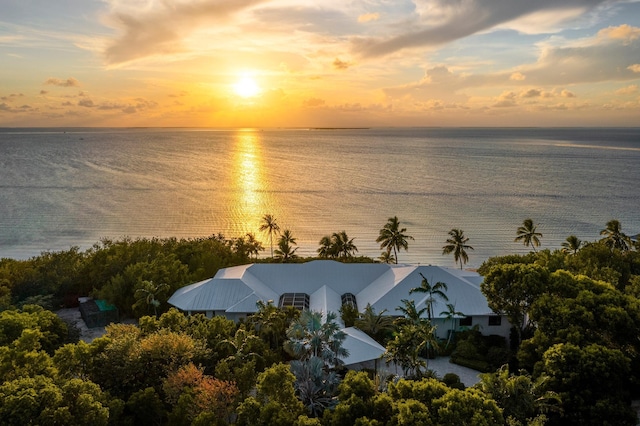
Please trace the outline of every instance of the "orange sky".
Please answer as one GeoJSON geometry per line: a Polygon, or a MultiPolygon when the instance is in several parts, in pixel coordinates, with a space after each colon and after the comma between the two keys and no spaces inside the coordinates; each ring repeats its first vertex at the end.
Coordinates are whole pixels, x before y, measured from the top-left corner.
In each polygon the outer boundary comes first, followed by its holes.
{"type": "Polygon", "coordinates": [[[637,126],[640,119],[640,3],[636,1],[572,0],[422,0],[408,1],[364,0],[360,1],[156,0],[2,0],[0,8],[0,126],[192,126],[225,127],[404,126],[637,126]],[[244,89],[237,84],[244,79],[244,89]]]}

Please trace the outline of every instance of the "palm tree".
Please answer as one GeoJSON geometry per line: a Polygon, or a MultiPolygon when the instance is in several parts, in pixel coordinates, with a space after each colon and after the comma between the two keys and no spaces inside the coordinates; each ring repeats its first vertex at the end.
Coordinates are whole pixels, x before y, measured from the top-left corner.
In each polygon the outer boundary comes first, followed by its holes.
{"type": "Polygon", "coordinates": [[[428,319],[430,323],[433,315],[433,304],[437,296],[445,301],[449,301],[448,297],[445,293],[448,289],[447,283],[442,282],[438,282],[432,285],[428,281],[421,272],[420,275],[422,279],[420,287],[411,288],[408,294],[419,293],[424,293],[428,295],[425,301],[428,319]]]}
{"type": "Polygon", "coordinates": [[[388,221],[380,231],[376,242],[380,243],[380,248],[386,249],[390,253],[391,249],[393,249],[395,262],[397,264],[398,259],[397,252],[401,249],[408,250],[408,240],[414,240],[413,236],[405,235],[406,228],[401,228],[397,216],[395,216],[388,219],[388,221]]]}
{"type": "Polygon", "coordinates": [[[169,288],[169,284],[163,283],[156,285],[151,281],[145,281],[140,282],[141,286],[135,292],[135,297],[137,298],[137,302],[133,305],[139,305],[143,301],[149,306],[153,306],[154,314],[157,318],[157,309],[161,303],[158,297],[166,288],[169,288]]]}
{"type": "Polygon", "coordinates": [[[317,250],[318,256],[321,258],[334,258],[335,256],[334,250],[335,246],[332,244],[331,237],[327,235],[323,237],[319,242],[320,246],[317,250]]]}
{"type": "Polygon", "coordinates": [[[278,225],[274,216],[270,214],[265,214],[262,219],[262,223],[259,229],[262,232],[266,232],[270,238],[271,254],[272,258],[274,254],[273,245],[273,235],[279,233],[280,229],[279,225],[278,225]]]}
{"type": "Polygon", "coordinates": [[[424,322],[424,318],[422,318],[423,313],[426,312],[428,308],[426,307],[419,310],[416,308],[415,301],[407,299],[402,299],[401,301],[404,306],[398,306],[395,310],[401,311],[404,316],[403,318],[399,318],[399,323],[405,323],[420,324],[424,322]]]}
{"type": "Polygon", "coordinates": [[[345,363],[341,360],[349,355],[348,351],[341,346],[346,337],[346,333],[340,329],[340,325],[336,321],[337,315],[332,312],[328,312],[324,321],[322,312],[307,311],[302,312],[299,318],[291,323],[287,331],[288,340],[284,344],[285,350],[296,359],[290,362],[290,368],[296,379],[294,386],[297,395],[313,416],[321,416],[322,412],[336,403],[335,397],[340,379],[333,369],[345,363]]]}
{"type": "Polygon", "coordinates": [[[293,236],[290,230],[286,229],[282,234],[278,242],[278,249],[275,250],[275,258],[282,261],[284,263],[291,259],[298,257],[295,253],[298,248],[293,248],[294,245],[297,245],[296,240],[293,236]]]}
{"type": "Polygon", "coordinates": [[[455,330],[456,322],[456,318],[464,316],[464,313],[455,310],[455,304],[447,303],[447,310],[440,313],[440,315],[445,317],[445,322],[451,320],[452,324],[451,327],[445,348],[446,349],[449,345],[455,330]]]}
{"type": "Polygon", "coordinates": [[[386,336],[390,335],[394,328],[392,317],[384,314],[388,311],[384,309],[377,314],[369,302],[366,307],[355,322],[356,327],[370,336],[380,343],[384,340],[386,336]]]}
{"type": "Polygon", "coordinates": [[[522,240],[525,246],[531,246],[536,253],[535,247],[541,245],[540,238],[543,236],[542,233],[536,232],[536,225],[534,225],[532,219],[529,218],[524,220],[522,226],[518,227],[517,232],[517,236],[514,241],[517,242],[522,240]]]}
{"type": "Polygon", "coordinates": [[[464,268],[463,267],[463,261],[465,265],[468,261],[468,256],[465,250],[474,250],[471,246],[466,244],[470,238],[465,237],[463,231],[455,228],[448,232],[450,236],[446,241],[447,245],[443,246],[443,255],[453,253],[455,262],[460,261],[460,269],[464,268]]]}
{"type": "Polygon", "coordinates": [[[324,236],[320,241],[320,246],[317,250],[319,257],[326,258],[339,258],[341,257],[345,258],[352,257],[358,250],[353,241],[355,239],[349,239],[345,231],[333,233],[331,236],[324,236]]]}
{"type": "Polygon", "coordinates": [[[345,230],[340,232],[333,233],[331,239],[335,247],[335,251],[338,257],[343,257],[345,258],[352,257],[354,253],[359,251],[353,242],[354,238],[350,239],[347,235],[345,230]]]}
{"type": "Polygon", "coordinates": [[[631,245],[631,241],[629,237],[621,231],[621,223],[617,220],[614,219],[607,222],[606,228],[600,231],[600,235],[606,236],[602,240],[609,248],[614,249],[618,249],[622,251],[628,251],[631,245]]]}
{"type": "Polygon", "coordinates": [[[257,259],[259,252],[264,250],[262,243],[256,239],[253,233],[246,233],[246,240],[247,252],[250,256],[253,255],[257,259]]]}
{"type": "Polygon", "coordinates": [[[382,252],[380,256],[377,258],[379,259],[381,263],[392,264],[390,263],[395,263],[396,259],[395,258],[390,252],[391,251],[387,250],[382,252]]]}
{"type": "Polygon", "coordinates": [[[565,239],[567,240],[561,244],[562,248],[562,252],[576,254],[583,244],[583,241],[578,238],[576,235],[571,235],[565,239]]]}

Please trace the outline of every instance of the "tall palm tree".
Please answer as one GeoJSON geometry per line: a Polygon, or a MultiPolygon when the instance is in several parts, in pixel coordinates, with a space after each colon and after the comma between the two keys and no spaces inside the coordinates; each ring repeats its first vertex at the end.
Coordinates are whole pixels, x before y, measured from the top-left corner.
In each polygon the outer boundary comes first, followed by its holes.
{"type": "Polygon", "coordinates": [[[281,260],[283,263],[298,256],[295,253],[298,248],[293,248],[294,245],[297,245],[296,240],[293,236],[290,230],[286,229],[282,234],[278,242],[278,249],[275,250],[275,258],[281,260]]]}
{"type": "Polygon", "coordinates": [[[463,262],[465,265],[468,261],[468,256],[465,250],[474,250],[471,246],[466,244],[468,241],[470,239],[464,236],[464,232],[460,229],[453,228],[449,233],[450,237],[446,241],[447,245],[443,246],[443,255],[453,253],[455,262],[460,262],[460,269],[464,268],[463,267],[463,262]]]}
{"type": "Polygon", "coordinates": [[[437,296],[445,301],[449,300],[445,292],[448,288],[447,284],[443,282],[438,282],[432,285],[429,282],[424,275],[420,272],[422,279],[420,287],[411,288],[408,294],[419,293],[424,293],[428,295],[425,301],[425,305],[428,319],[430,323],[434,314],[433,309],[433,305],[437,296]]]}
{"type": "Polygon", "coordinates": [[[571,235],[561,244],[562,248],[562,252],[576,254],[583,244],[583,241],[578,238],[576,235],[571,235]]]}
{"type": "Polygon", "coordinates": [[[266,232],[270,238],[271,254],[272,258],[274,254],[273,245],[273,234],[277,235],[279,233],[280,229],[279,225],[278,225],[274,216],[270,214],[265,214],[262,219],[262,223],[259,229],[262,232],[266,232]]]}
{"type": "Polygon", "coordinates": [[[397,265],[398,259],[397,252],[401,249],[408,250],[408,240],[414,240],[413,236],[405,235],[406,228],[401,228],[397,216],[395,216],[388,219],[388,221],[380,231],[376,242],[380,243],[380,247],[390,252],[393,248],[395,262],[397,265]]]}
{"type": "Polygon", "coordinates": [[[600,235],[604,236],[603,241],[605,245],[612,249],[618,249],[622,251],[628,251],[631,245],[631,241],[629,237],[621,231],[621,223],[617,220],[614,219],[607,222],[606,228],[600,231],[600,235]]]}
{"type": "Polygon", "coordinates": [[[537,226],[533,224],[532,219],[528,218],[523,221],[523,225],[517,228],[517,236],[514,241],[517,242],[522,240],[525,246],[531,246],[536,253],[535,247],[541,245],[540,238],[544,235],[536,231],[537,226]]]}

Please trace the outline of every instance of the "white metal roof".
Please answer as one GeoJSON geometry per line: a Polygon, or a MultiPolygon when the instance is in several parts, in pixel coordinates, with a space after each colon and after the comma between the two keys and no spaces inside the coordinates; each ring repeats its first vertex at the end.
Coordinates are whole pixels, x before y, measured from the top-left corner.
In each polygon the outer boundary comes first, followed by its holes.
{"type": "Polygon", "coordinates": [[[254,313],[257,309],[255,302],[272,300],[275,304],[283,293],[307,293],[310,297],[311,310],[338,312],[341,306],[341,294],[354,293],[360,312],[370,303],[377,313],[387,308],[389,315],[400,315],[396,308],[402,305],[402,299],[414,300],[418,309],[424,307],[426,295],[422,293],[409,294],[410,289],[420,286],[423,274],[432,286],[441,281],[447,285],[448,302],[437,298],[434,303],[434,317],[440,317],[440,312],[446,311],[446,303],[454,303],[456,310],[468,315],[488,315],[492,312],[480,290],[481,276],[474,272],[434,266],[371,264],[345,264],[329,260],[317,261],[299,264],[253,264],[222,269],[213,278],[189,285],[176,291],[168,303],[186,311],[219,310],[238,313],[254,313]]]}
{"type": "MultiPolygon", "coordinates": [[[[423,274],[432,286],[441,281],[447,284],[448,302],[436,298],[433,311],[434,318],[442,317],[440,313],[447,310],[446,303],[454,304],[457,311],[469,316],[491,314],[486,299],[480,290],[481,276],[474,272],[434,266],[372,264],[345,264],[334,261],[321,260],[300,264],[250,264],[222,269],[212,278],[186,286],[176,291],[167,302],[183,311],[224,311],[228,313],[253,313],[257,311],[257,301],[273,301],[276,305],[280,296],[285,293],[305,293],[309,295],[310,310],[338,313],[342,305],[341,296],[346,293],[354,293],[360,312],[370,303],[377,313],[387,308],[387,315],[400,315],[396,308],[403,305],[402,299],[414,300],[417,310],[425,307],[427,295],[422,293],[408,294],[411,289],[420,286],[423,274]]],[[[351,364],[379,358],[385,349],[360,330],[353,328],[344,328],[347,335],[344,345],[350,353],[344,364],[351,364]]]]}
{"type": "Polygon", "coordinates": [[[385,353],[385,348],[365,333],[358,329],[353,327],[342,329],[346,334],[347,336],[342,345],[348,351],[349,355],[343,360],[345,365],[349,365],[371,360],[380,358],[385,353]]]}

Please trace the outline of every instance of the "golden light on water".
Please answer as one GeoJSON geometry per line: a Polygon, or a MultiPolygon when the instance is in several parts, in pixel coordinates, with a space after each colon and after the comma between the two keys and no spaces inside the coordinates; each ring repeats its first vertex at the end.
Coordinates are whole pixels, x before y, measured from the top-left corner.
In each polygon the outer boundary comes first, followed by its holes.
{"type": "Polygon", "coordinates": [[[263,190],[266,186],[263,173],[261,147],[259,134],[255,130],[237,131],[235,138],[235,150],[233,181],[235,199],[233,200],[239,220],[238,226],[242,227],[247,232],[252,232],[259,238],[258,231],[265,201],[263,190]]]}

